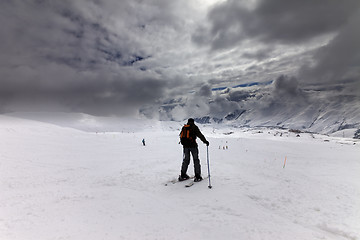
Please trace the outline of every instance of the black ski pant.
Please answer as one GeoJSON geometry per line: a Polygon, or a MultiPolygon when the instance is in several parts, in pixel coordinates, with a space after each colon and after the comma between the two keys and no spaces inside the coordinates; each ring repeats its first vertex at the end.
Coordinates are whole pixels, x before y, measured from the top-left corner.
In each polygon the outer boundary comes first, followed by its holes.
{"type": "Polygon", "coordinates": [[[190,163],[190,152],[192,155],[194,164],[194,168],[195,176],[201,176],[201,168],[200,161],[198,155],[198,149],[197,147],[195,148],[185,148],[183,149],[184,155],[183,153],[184,158],[183,159],[181,171],[181,175],[185,175],[187,171],[188,167],[188,166],[190,163]]]}

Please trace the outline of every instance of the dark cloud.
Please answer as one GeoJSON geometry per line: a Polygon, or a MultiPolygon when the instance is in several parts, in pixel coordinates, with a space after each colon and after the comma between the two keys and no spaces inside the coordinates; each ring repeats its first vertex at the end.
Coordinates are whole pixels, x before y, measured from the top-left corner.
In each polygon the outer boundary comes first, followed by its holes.
{"type": "Polygon", "coordinates": [[[233,112],[235,109],[239,109],[239,103],[233,101],[229,101],[226,97],[227,96],[216,96],[209,104],[210,108],[210,112],[213,117],[221,118],[228,115],[228,114],[233,112]]]}
{"type": "Polygon", "coordinates": [[[300,74],[305,81],[312,82],[331,83],[338,82],[348,83],[345,81],[351,79],[360,82],[360,33],[357,29],[360,23],[360,9],[358,9],[357,14],[348,18],[348,23],[341,30],[334,39],[333,39],[325,46],[317,50],[313,58],[315,63],[311,66],[306,65],[301,69],[300,74]]]}
{"type": "Polygon", "coordinates": [[[345,94],[354,103],[360,92],[359,80],[360,52],[359,12],[360,0],[338,1],[334,0],[304,1],[291,0],[223,1],[212,8],[198,7],[198,3],[207,1],[189,0],[85,0],[69,1],[14,0],[0,2],[0,33],[2,37],[0,45],[0,111],[32,110],[69,111],[82,112],[101,115],[133,113],[140,109],[148,115],[178,120],[194,117],[213,116],[221,118],[237,111],[251,118],[258,111],[272,115],[287,107],[295,109],[298,105],[305,109],[310,102],[318,99],[309,95],[325,91],[325,98],[335,92],[341,103],[348,103],[340,97],[345,94]],[[213,89],[229,89],[223,91],[213,89]]]}
{"type": "Polygon", "coordinates": [[[113,114],[126,113],[144,104],[149,104],[163,97],[167,88],[171,87],[171,77],[153,71],[146,64],[151,61],[155,52],[151,42],[144,41],[159,25],[164,29],[176,29],[182,26],[174,13],[177,4],[166,1],[150,1],[146,3],[139,1],[43,1],[29,0],[25,1],[15,0],[13,1],[0,1],[0,20],[1,24],[0,33],[2,40],[0,47],[1,54],[0,61],[1,80],[0,99],[2,100],[1,111],[8,111],[40,109],[54,110],[81,111],[94,114],[113,114]]]}
{"type": "Polygon", "coordinates": [[[272,49],[268,47],[269,48],[262,49],[252,52],[244,52],[242,56],[242,57],[250,59],[254,59],[258,61],[263,61],[261,60],[267,59],[272,56],[272,49]]]}
{"type": "Polygon", "coordinates": [[[198,93],[200,96],[209,97],[212,95],[211,86],[209,85],[203,85],[200,89],[198,93]]]}
{"type": "Polygon", "coordinates": [[[256,96],[255,95],[253,92],[247,91],[238,90],[240,91],[233,90],[235,91],[229,91],[229,95],[228,99],[229,101],[238,102],[245,101],[252,97],[256,96]]]}
{"type": "Polygon", "coordinates": [[[246,7],[243,1],[229,0],[217,6],[209,12],[208,17],[210,24],[208,28],[201,25],[193,35],[193,42],[200,44],[210,44],[213,49],[218,49],[232,47],[237,44],[250,38],[265,43],[277,42],[289,44],[297,44],[321,35],[338,31],[343,26],[347,23],[349,17],[355,15],[360,6],[360,2],[356,0],[349,0],[340,2],[336,0],[323,0],[315,1],[307,0],[303,1],[291,0],[274,0],[270,1],[264,0],[259,1],[254,8],[246,7]]]}
{"type": "Polygon", "coordinates": [[[151,104],[164,94],[165,89],[168,87],[168,83],[164,80],[153,77],[130,74],[117,74],[101,73],[82,75],[75,72],[69,73],[71,70],[62,68],[57,71],[50,71],[50,73],[58,73],[54,77],[49,80],[47,72],[43,75],[36,75],[31,79],[26,79],[30,82],[21,81],[20,86],[8,83],[1,88],[0,93],[6,102],[11,103],[10,107],[19,110],[28,110],[25,108],[36,110],[45,110],[50,111],[63,110],[79,112],[83,112],[100,115],[132,113],[143,104],[151,104]],[[68,74],[61,74],[61,69],[68,74]]]}
{"type": "MultiPolygon", "coordinates": [[[[282,74],[297,75],[298,84],[304,87],[309,84],[341,84],[350,91],[355,88],[360,90],[360,40],[360,32],[358,28],[360,21],[360,1],[356,0],[339,1],[335,0],[304,1],[290,0],[274,0],[270,1],[264,0],[257,1],[252,5],[246,4],[245,1],[228,0],[214,7],[208,14],[208,24],[201,24],[193,34],[192,39],[197,45],[210,47],[212,52],[221,52],[227,49],[244,49],[241,56],[255,63],[259,71],[254,71],[253,67],[248,67],[242,77],[264,79],[263,76],[274,78],[282,74]]],[[[360,91],[354,94],[359,95],[360,91]]],[[[281,82],[281,77],[277,83],[281,82]]]]}
{"type": "Polygon", "coordinates": [[[274,82],[274,91],[279,94],[284,95],[290,95],[295,96],[299,94],[298,83],[297,79],[295,77],[291,77],[283,75],[280,75],[274,82]]]}
{"type": "Polygon", "coordinates": [[[359,1],[353,0],[349,0],[341,2],[334,0],[323,0],[315,1],[307,0],[303,1],[289,0],[275,0],[271,1],[262,1],[255,11],[255,16],[261,20],[255,22],[255,26],[248,30],[251,35],[258,36],[260,35],[263,40],[268,41],[273,39],[291,43],[297,43],[319,35],[337,30],[347,23],[348,17],[355,14],[360,5],[359,1]]]}

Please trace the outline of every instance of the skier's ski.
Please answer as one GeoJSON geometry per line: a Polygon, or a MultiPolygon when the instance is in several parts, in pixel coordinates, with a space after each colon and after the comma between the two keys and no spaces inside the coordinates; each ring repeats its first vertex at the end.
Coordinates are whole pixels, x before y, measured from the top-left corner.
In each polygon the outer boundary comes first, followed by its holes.
{"type": "MultiPolygon", "coordinates": [[[[196,183],[198,183],[194,180],[189,183],[184,186],[186,187],[190,187],[194,185],[196,183]]],[[[200,181],[197,182],[200,182],[208,178],[208,177],[209,176],[205,177],[200,181]]]]}
{"type": "Polygon", "coordinates": [[[178,180],[178,178],[176,179],[171,180],[165,183],[164,185],[167,186],[170,184],[175,184],[181,182],[183,182],[189,180],[194,179],[194,176],[193,176],[188,179],[181,181],[178,180]]]}
{"type": "Polygon", "coordinates": [[[190,187],[194,185],[195,183],[195,181],[191,181],[191,182],[185,185],[185,187],[190,187]]]}

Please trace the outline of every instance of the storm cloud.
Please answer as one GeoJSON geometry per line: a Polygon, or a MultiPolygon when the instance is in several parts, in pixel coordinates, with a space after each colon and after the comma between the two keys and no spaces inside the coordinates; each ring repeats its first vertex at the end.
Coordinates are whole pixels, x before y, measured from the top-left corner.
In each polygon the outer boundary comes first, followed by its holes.
{"type": "Polygon", "coordinates": [[[212,9],[208,14],[209,26],[200,26],[193,36],[194,43],[203,44],[210,44],[213,49],[228,48],[248,39],[255,40],[266,43],[277,42],[289,44],[297,44],[315,37],[325,34],[335,32],[347,24],[349,17],[356,15],[360,5],[359,1],[353,0],[344,1],[340,3],[335,0],[325,0],[315,1],[307,0],[303,1],[291,0],[286,0],[256,1],[253,6],[246,5],[244,1],[228,0],[212,9]]]}
{"type": "Polygon", "coordinates": [[[340,2],[335,0],[306,1],[286,0],[274,0],[268,1],[264,0],[251,2],[228,0],[214,7],[207,15],[208,23],[199,26],[193,35],[192,41],[200,46],[209,46],[212,51],[219,51],[236,48],[253,49],[244,51],[243,58],[254,58],[258,60],[282,57],[281,53],[274,51],[281,48],[285,51],[293,51],[301,48],[295,56],[303,60],[296,64],[300,68],[285,74],[297,74],[301,83],[328,83],[339,82],[351,78],[359,82],[360,72],[359,68],[360,64],[359,33],[357,29],[360,23],[360,2],[356,0],[348,0],[340,2]],[[256,45],[255,49],[249,45],[256,45]]]}
{"type": "Polygon", "coordinates": [[[149,1],[145,3],[138,1],[39,1],[33,0],[23,1],[4,1],[0,3],[1,13],[0,17],[1,23],[0,33],[2,37],[0,48],[2,55],[0,59],[1,81],[0,95],[2,111],[13,111],[26,109],[83,111],[94,114],[116,114],[135,109],[144,104],[150,104],[163,97],[167,90],[177,85],[176,72],[167,73],[166,67],[158,62],[166,53],[162,49],[174,43],[161,34],[169,33],[176,37],[176,31],[182,27],[182,20],[175,15],[176,3],[165,1],[149,1]],[[157,34],[159,28],[161,33],[157,34]]]}
{"type": "Polygon", "coordinates": [[[349,17],[348,22],[332,40],[326,45],[317,50],[314,55],[314,62],[313,66],[304,66],[301,73],[303,78],[306,80],[318,81],[321,83],[340,83],[346,80],[350,80],[358,82],[360,85],[360,43],[360,33],[357,29],[360,23],[360,10],[358,7],[356,14],[349,17]]]}
{"type": "Polygon", "coordinates": [[[272,116],[280,108],[311,105],[323,99],[333,101],[358,103],[360,95],[360,33],[357,29],[360,23],[360,2],[356,0],[337,1],[333,0],[306,1],[288,0],[257,0],[251,1],[239,0],[149,0],[87,0],[69,1],[12,0],[0,2],[0,32],[2,39],[0,46],[0,112],[25,111],[59,111],[82,112],[98,115],[118,115],[143,113],[147,116],[178,120],[206,116],[223,117],[234,112],[251,111],[254,115],[257,109],[272,116]]]}

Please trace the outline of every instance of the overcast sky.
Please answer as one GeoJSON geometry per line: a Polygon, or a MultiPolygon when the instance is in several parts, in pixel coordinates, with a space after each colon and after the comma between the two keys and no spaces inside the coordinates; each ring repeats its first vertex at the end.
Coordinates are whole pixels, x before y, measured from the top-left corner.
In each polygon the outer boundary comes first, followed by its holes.
{"type": "MultiPolygon", "coordinates": [[[[343,94],[360,95],[360,0],[265,0],[261,1],[253,0],[94,0],[63,0],[59,1],[33,0],[0,0],[0,74],[0,112],[31,110],[73,111],[101,115],[134,113],[144,106],[156,105],[193,95],[211,99],[213,88],[235,86],[246,83],[273,81],[273,93],[298,95],[299,90],[312,88],[318,90],[337,89],[343,94]]],[[[231,108],[231,102],[226,105],[220,104],[217,108],[231,108]]],[[[242,98],[241,94],[232,92],[232,98],[242,98]]],[[[208,106],[204,106],[208,111],[212,111],[208,106]]]]}

